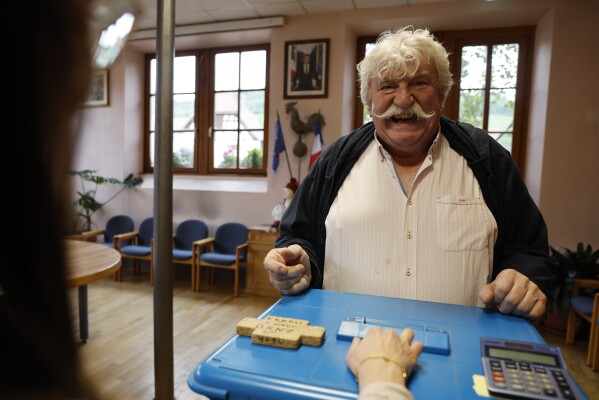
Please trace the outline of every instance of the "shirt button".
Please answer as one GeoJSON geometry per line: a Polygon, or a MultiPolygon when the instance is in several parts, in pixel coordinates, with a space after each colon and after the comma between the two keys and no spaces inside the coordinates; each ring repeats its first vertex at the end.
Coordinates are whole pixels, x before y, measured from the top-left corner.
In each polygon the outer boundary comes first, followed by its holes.
{"type": "Polygon", "coordinates": [[[407,200],[408,205],[412,205],[412,199],[410,198],[408,198],[408,202],[407,200]]]}
{"type": "Polygon", "coordinates": [[[405,275],[408,277],[412,276],[411,275],[411,270],[408,266],[408,268],[406,268],[405,275]]]}
{"type": "Polygon", "coordinates": [[[407,238],[410,239],[412,238],[412,236],[411,232],[408,232],[407,234],[407,238]]]}

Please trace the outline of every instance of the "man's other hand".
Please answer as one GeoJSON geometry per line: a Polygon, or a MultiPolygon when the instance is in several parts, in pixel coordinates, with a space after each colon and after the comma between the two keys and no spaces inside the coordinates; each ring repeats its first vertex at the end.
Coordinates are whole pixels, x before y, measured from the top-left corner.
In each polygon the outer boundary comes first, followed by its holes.
{"type": "Polygon", "coordinates": [[[494,281],[482,287],[479,292],[479,299],[489,307],[495,307],[501,312],[505,314],[512,314],[525,317],[530,320],[535,320],[541,317],[545,314],[547,302],[547,298],[537,285],[524,275],[513,269],[507,269],[500,272],[494,281]]]}

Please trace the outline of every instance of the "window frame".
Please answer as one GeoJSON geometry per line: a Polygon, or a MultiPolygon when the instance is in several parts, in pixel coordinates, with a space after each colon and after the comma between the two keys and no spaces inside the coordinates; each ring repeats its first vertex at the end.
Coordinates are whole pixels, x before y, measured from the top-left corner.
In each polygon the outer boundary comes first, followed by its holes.
{"type": "MultiPolygon", "coordinates": [[[[268,168],[269,118],[269,96],[270,44],[258,44],[254,45],[247,45],[176,51],[175,57],[196,56],[196,77],[194,115],[195,131],[195,143],[193,168],[184,168],[173,166],[173,174],[182,175],[205,176],[242,176],[263,177],[267,175],[268,168]],[[214,155],[212,127],[214,126],[214,96],[216,92],[214,88],[215,75],[214,70],[215,55],[221,53],[256,51],[254,50],[264,50],[266,54],[265,67],[265,83],[264,92],[264,133],[262,163],[262,168],[217,168],[213,166],[214,155]]],[[[150,150],[151,146],[150,114],[151,106],[150,102],[153,96],[150,92],[150,70],[151,60],[156,58],[156,53],[147,53],[145,59],[143,146],[143,163],[144,173],[153,173],[150,150]]],[[[239,93],[245,90],[238,89],[239,93]]]]}
{"type": "MultiPolygon", "coordinates": [[[[461,49],[465,46],[475,46],[479,45],[490,46],[498,44],[515,43],[519,45],[515,103],[514,108],[514,117],[511,155],[522,172],[525,168],[528,133],[528,121],[526,117],[529,113],[535,29],[535,26],[521,26],[519,27],[482,29],[470,30],[448,31],[435,32],[435,34],[443,44],[449,53],[450,66],[455,82],[448,96],[443,112],[448,118],[457,120],[459,115],[459,104],[460,90],[459,79],[461,68],[461,49]]],[[[485,96],[489,98],[490,87],[486,87],[485,96]]],[[[487,106],[485,106],[485,112],[488,116],[487,106]]]]}

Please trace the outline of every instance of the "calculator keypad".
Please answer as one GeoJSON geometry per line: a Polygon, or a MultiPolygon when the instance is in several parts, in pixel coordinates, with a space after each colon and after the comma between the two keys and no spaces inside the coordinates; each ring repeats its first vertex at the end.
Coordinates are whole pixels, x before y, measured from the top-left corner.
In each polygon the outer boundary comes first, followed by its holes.
{"type": "Polygon", "coordinates": [[[572,390],[568,381],[562,371],[537,365],[532,365],[527,362],[496,359],[491,358],[487,360],[490,373],[488,376],[491,392],[494,387],[500,391],[509,391],[513,393],[520,393],[523,398],[552,399],[563,399],[574,400],[576,397],[572,390]]]}

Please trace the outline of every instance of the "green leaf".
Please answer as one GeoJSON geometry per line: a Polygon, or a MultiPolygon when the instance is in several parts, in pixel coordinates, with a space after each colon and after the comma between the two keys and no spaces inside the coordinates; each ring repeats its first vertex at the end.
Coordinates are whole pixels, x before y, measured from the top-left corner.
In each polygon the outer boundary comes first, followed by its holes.
{"type": "Polygon", "coordinates": [[[557,264],[552,272],[554,273],[556,286],[550,300],[550,307],[555,313],[559,308],[567,312],[569,305],[572,280],[576,278],[585,279],[599,279],[599,265],[597,262],[599,259],[599,250],[593,252],[592,246],[589,244],[585,245],[581,242],[576,245],[576,250],[572,250],[561,246],[550,246],[551,254],[557,262],[557,264]]]}
{"type": "Polygon", "coordinates": [[[75,218],[80,218],[85,221],[81,224],[74,221],[73,225],[76,226],[82,225],[82,230],[91,230],[91,216],[124,190],[125,189],[138,186],[143,182],[143,178],[134,176],[134,174],[130,174],[122,181],[116,178],[106,177],[98,175],[96,170],[86,169],[77,171],[69,171],[70,176],[78,176],[81,180],[81,190],[76,191],[78,198],[73,201],[73,205],[72,212],[75,218]],[[104,184],[122,185],[123,187],[115,194],[104,202],[102,202],[96,199],[98,186],[104,184]],[[86,187],[86,183],[93,184],[94,188],[90,190],[86,187]]]}
{"type": "Polygon", "coordinates": [[[143,182],[143,178],[139,177],[140,176],[136,177],[132,174],[130,174],[122,181],[122,185],[123,184],[129,188],[135,187],[141,185],[143,182]]]}

